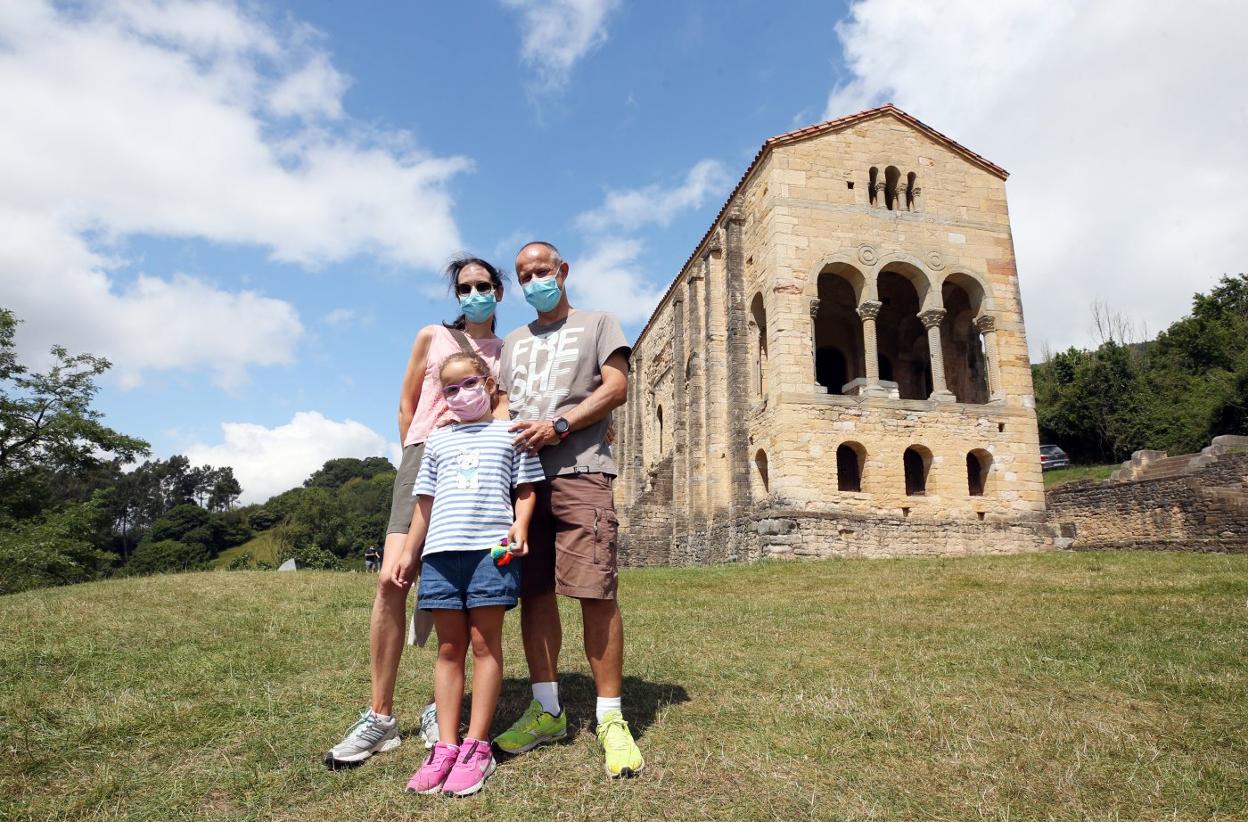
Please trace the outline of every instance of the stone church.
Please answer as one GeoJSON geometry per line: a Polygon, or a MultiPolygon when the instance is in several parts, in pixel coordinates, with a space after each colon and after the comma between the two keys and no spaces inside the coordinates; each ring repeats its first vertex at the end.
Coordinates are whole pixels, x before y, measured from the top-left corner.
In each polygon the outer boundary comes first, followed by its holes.
{"type": "Polygon", "coordinates": [[[884,106],[767,139],[636,339],[630,400],[617,414],[620,474],[616,484],[623,564],[695,564],[767,557],[949,555],[1015,552],[1050,548],[1030,368],[1002,168],[891,105],[884,106]]]}

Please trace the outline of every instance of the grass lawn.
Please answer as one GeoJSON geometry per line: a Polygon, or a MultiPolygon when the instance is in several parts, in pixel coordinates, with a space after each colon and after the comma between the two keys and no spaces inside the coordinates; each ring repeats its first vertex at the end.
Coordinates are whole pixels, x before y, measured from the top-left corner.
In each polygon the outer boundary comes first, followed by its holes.
{"type": "MultiPolygon", "coordinates": [[[[413,740],[353,771],[329,772],[319,761],[367,699],[367,626],[373,576],[341,573],[215,572],[115,581],[0,597],[0,820],[221,817],[308,820],[412,818],[653,819],[936,818],[1244,819],[1248,804],[1248,556],[1147,553],[1052,553],[950,560],[841,561],[625,571],[621,583],[628,649],[625,706],[649,762],[645,776],[621,783],[605,778],[591,728],[593,691],[580,650],[578,615],[565,609],[564,697],[574,728],[569,741],[501,764],[481,796],[460,802],[401,793],[424,752],[413,740]]],[[[430,652],[410,649],[403,662],[397,699],[408,731],[431,686],[430,652]]],[[[508,674],[497,728],[510,721],[528,699],[515,615],[507,625],[508,674]]]]}
{"type": "Polygon", "coordinates": [[[214,567],[223,569],[228,567],[234,559],[245,554],[251,557],[252,565],[260,561],[265,561],[276,565],[278,546],[273,531],[264,531],[242,544],[222,551],[212,563],[214,567]]]}
{"type": "Polygon", "coordinates": [[[1044,484],[1047,489],[1069,482],[1092,479],[1101,480],[1107,479],[1111,473],[1121,467],[1120,462],[1109,465],[1073,465],[1069,467],[1050,470],[1043,473],[1044,484]]]}

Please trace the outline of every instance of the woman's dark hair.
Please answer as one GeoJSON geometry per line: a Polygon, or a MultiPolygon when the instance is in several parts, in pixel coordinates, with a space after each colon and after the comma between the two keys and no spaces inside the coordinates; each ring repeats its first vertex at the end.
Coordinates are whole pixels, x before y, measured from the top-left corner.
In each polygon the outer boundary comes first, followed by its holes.
{"type": "MultiPolygon", "coordinates": [[[[479,266],[487,272],[495,288],[502,288],[504,284],[504,276],[498,268],[490,263],[478,257],[465,255],[454,258],[447,266],[446,271],[452,295],[457,295],[458,278],[463,269],[471,265],[479,266]]],[[[462,330],[466,328],[466,317],[461,313],[452,323],[443,323],[444,327],[462,330]]],[[[491,330],[495,328],[496,319],[491,317],[491,330]]]]}

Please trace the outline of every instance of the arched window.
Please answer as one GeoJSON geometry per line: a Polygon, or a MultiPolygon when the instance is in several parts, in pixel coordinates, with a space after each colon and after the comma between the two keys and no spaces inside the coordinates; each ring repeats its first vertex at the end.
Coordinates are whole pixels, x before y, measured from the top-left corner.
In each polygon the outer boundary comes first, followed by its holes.
{"type": "Polygon", "coordinates": [[[836,456],[838,491],[860,492],[862,487],[861,483],[865,457],[865,449],[859,443],[844,443],[837,448],[836,456]]]}
{"type": "Polygon", "coordinates": [[[970,496],[984,496],[992,464],[992,455],[983,449],[975,449],[967,454],[966,461],[968,484],[968,492],[970,496]]]}
{"type": "Polygon", "coordinates": [[[927,482],[931,459],[931,452],[922,446],[911,446],[904,451],[903,458],[903,464],[906,492],[907,496],[920,496],[925,495],[927,482]]]}
{"type": "Polygon", "coordinates": [[[871,205],[879,205],[876,191],[878,176],[878,168],[873,166],[869,170],[868,198],[871,205]]]}
{"type": "Polygon", "coordinates": [[[841,395],[846,384],[865,374],[861,320],[856,310],[866,281],[861,272],[843,262],[825,266],[817,278],[818,298],[817,309],[813,317],[813,335],[815,382],[830,394],[841,395]]]}
{"type": "Polygon", "coordinates": [[[754,461],[757,472],[757,476],[763,493],[769,493],[769,473],[768,458],[766,452],[760,449],[756,453],[754,461]]]}
{"type": "Polygon", "coordinates": [[[900,204],[898,199],[900,172],[895,166],[888,166],[885,171],[885,206],[890,210],[895,210],[899,208],[900,204]]]}
{"type": "Polygon", "coordinates": [[[907,174],[907,179],[905,193],[905,206],[906,210],[914,210],[915,198],[915,193],[917,186],[917,174],[912,171],[907,174]]]}
{"type": "Polygon", "coordinates": [[[767,362],[768,358],[767,345],[767,325],[766,314],[762,294],[756,294],[751,303],[750,314],[750,324],[752,328],[751,351],[753,362],[753,383],[757,397],[761,397],[766,394],[767,386],[767,362]]]}
{"type": "Polygon", "coordinates": [[[659,405],[656,411],[657,427],[657,439],[659,456],[661,456],[664,450],[664,434],[663,409],[659,405]]]}
{"type": "Polygon", "coordinates": [[[896,381],[900,399],[927,399],[931,392],[930,362],[927,333],[918,316],[929,288],[925,275],[913,266],[895,263],[877,276],[877,290],[882,307],[876,322],[878,352],[881,380],[896,381]]]}

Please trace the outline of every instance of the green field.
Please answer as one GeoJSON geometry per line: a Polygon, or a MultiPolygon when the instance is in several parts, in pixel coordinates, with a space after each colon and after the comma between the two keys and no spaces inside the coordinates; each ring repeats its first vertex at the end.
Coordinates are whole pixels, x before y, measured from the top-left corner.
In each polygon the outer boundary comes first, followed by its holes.
{"type": "Polygon", "coordinates": [[[1069,482],[1092,479],[1101,480],[1107,479],[1111,473],[1121,467],[1120,462],[1109,465],[1073,465],[1069,467],[1050,470],[1043,473],[1044,484],[1047,489],[1069,482]]]}
{"type": "MultiPolygon", "coordinates": [[[[1248,803],[1248,556],[1057,553],[953,560],[849,561],[626,571],[621,580],[628,648],[625,706],[650,765],[641,779],[613,783],[604,776],[590,725],[593,694],[579,642],[579,618],[566,610],[563,692],[574,726],[570,741],[503,763],[480,796],[456,802],[401,793],[424,752],[414,741],[353,771],[329,772],[319,760],[367,700],[367,624],[373,577],[346,573],[215,572],[109,581],[0,598],[6,640],[0,647],[0,819],[197,818],[324,820],[516,818],[549,819],[1039,819],[1244,819],[1248,803]]],[[[408,731],[431,685],[430,652],[412,650],[404,661],[397,699],[408,731]]],[[[515,616],[507,627],[508,673],[498,726],[513,718],[528,698],[515,616]]]]}
{"type": "Polygon", "coordinates": [[[251,565],[263,561],[276,566],[277,560],[278,546],[273,531],[264,531],[242,544],[222,551],[212,563],[215,568],[222,569],[227,568],[237,558],[244,555],[251,556],[251,565]]]}

